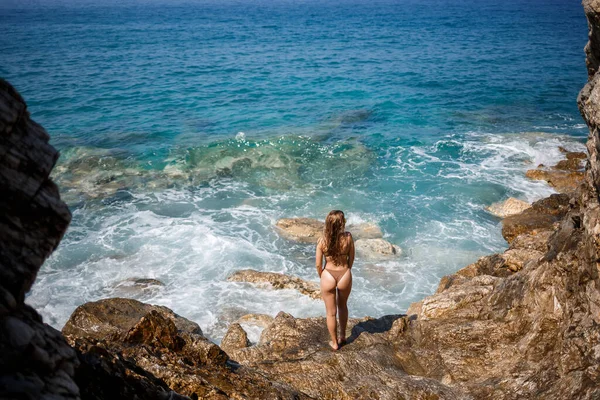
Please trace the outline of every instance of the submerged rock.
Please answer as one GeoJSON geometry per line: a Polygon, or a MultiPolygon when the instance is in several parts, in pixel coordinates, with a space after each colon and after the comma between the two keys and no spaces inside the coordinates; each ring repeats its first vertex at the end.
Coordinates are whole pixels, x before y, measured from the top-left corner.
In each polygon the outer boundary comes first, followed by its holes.
{"type": "Polygon", "coordinates": [[[307,218],[285,218],[277,221],[276,226],[278,233],[283,237],[289,240],[305,243],[316,243],[321,236],[325,225],[324,223],[315,219],[307,218]]]}
{"type": "Polygon", "coordinates": [[[321,299],[320,285],[316,282],[306,281],[298,277],[290,276],[284,274],[271,272],[263,272],[249,269],[237,271],[228,277],[227,280],[233,282],[265,283],[274,289],[293,289],[314,299],[321,299]]]}
{"type": "MultiPolygon", "coordinates": [[[[322,236],[325,226],[324,222],[310,218],[285,218],[277,221],[276,225],[277,231],[281,236],[289,240],[304,243],[317,243],[318,239],[322,236]]],[[[376,224],[370,223],[359,223],[361,224],[347,225],[346,230],[352,233],[354,240],[363,239],[371,239],[382,238],[383,234],[381,230],[376,224]]]]}
{"type": "Polygon", "coordinates": [[[402,250],[397,246],[383,239],[359,239],[355,241],[355,248],[357,257],[371,260],[399,256],[402,254],[402,250]]]}
{"type": "Polygon", "coordinates": [[[493,215],[501,218],[505,218],[509,216],[518,214],[531,207],[530,203],[511,197],[504,201],[495,203],[485,208],[489,212],[493,215]]]}
{"type": "Polygon", "coordinates": [[[130,278],[119,282],[116,284],[113,291],[113,295],[120,296],[138,296],[142,294],[154,294],[159,291],[161,287],[164,287],[164,284],[160,281],[156,279],[148,278],[130,278]]]}

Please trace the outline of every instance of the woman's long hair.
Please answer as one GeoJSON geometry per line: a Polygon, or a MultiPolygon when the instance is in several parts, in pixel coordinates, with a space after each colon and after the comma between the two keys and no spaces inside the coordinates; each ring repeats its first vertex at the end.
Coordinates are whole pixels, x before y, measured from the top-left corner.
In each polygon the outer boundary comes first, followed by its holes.
{"type": "Polygon", "coordinates": [[[323,236],[323,244],[322,249],[324,254],[329,257],[333,257],[337,261],[343,250],[343,243],[342,239],[345,229],[345,218],[344,213],[340,210],[333,210],[327,215],[323,236]]]}

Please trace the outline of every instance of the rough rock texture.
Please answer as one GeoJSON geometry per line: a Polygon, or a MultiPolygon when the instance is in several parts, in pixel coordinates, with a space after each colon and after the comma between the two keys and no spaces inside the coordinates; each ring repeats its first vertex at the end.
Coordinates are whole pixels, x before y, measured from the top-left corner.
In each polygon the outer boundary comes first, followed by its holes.
{"type": "Polygon", "coordinates": [[[292,289],[297,290],[301,293],[309,296],[314,299],[321,299],[320,285],[316,282],[306,281],[298,277],[290,276],[284,274],[271,272],[263,272],[249,269],[237,271],[228,277],[227,281],[238,282],[261,283],[266,284],[275,289],[292,289]]]}
{"type": "Polygon", "coordinates": [[[11,85],[0,79],[0,194],[0,319],[0,398],[30,398],[54,397],[58,399],[75,398],[79,396],[79,389],[72,379],[78,363],[76,353],[68,346],[59,332],[42,322],[41,317],[31,308],[23,303],[25,294],[29,291],[42,264],[59,243],[71,219],[67,206],[61,201],[57,188],[48,177],[58,157],[57,151],[48,144],[49,136],[43,128],[31,120],[24,101],[11,85]]]}
{"type": "Polygon", "coordinates": [[[383,239],[360,239],[356,240],[355,244],[356,256],[359,258],[363,258],[369,260],[399,256],[402,254],[402,250],[397,246],[383,239]]]}
{"type": "Polygon", "coordinates": [[[509,216],[518,214],[527,209],[531,207],[531,205],[524,201],[510,197],[506,200],[501,202],[495,203],[486,208],[486,210],[495,216],[502,218],[505,218],[509,216]]]}
{"type": "Polygon", "coordinates": [[[571,198],[566,194],[556,194],[533,203],[531,207],[519,214],[507,217],[503,221],[502,236],[510,243],[518,236],[524,234],[535,234],[543,231],[554,230],[554,224],[563,218],[569,210],[571,198]]]}
{"type": "Polygon", "coordinates": [[[223,350],[229,354],[234,351],[239,349],[249,347],[251,344],[245,331],[239,323],[232,323],[229,328],[222,340],[220,346],[223,350]]]}
{"type": "Polygon", "coordinates": [[[407,320],[399,315],[386,316],[379,319],[350,320],[348,328],[348,344],[337,352],[332,351],[327,344],[328,336],[324,318],[297,319],[288,314],[281,312],[275,319],[272,324],[263,331],[258,345],[231,352],[231,357],[242,364],[261,370],[267,377],[284,381],[312,397],[325,399],[461,399],[469,397],[433,379],[408,375],[401,364],[401,360],[395,352],[392,338],[406,328],[407,320]]]}
{"type": "MultiPolygon", "coordinates": [[[[100,372],[102,377],[111,377],[111,373],[120,373],[122,380],[132,376],[139,376],[138,385],[154,391],[158,397],[169,388],[193,398],[214,399],[255,398],[300,399],[308,397],[288,386],[267,380],[261,375],[247,368],[236,366],[218,346],[204,338],[198,325],[181,317],[164,307],[148,305],[129,299],[114,298],[85,304],[74,312],[63,330],[70,344],[85,357],[91,360],[89,369],[101,364],[100,372]],[[115,368],[112,363],[116,358],[120,361],[115,368]]],[[[93,371],[84,371],[86,380],[91,378],[93,371]]],[[[109,387],[99,388],[108,392],[109,387]]],[[[146,394],[145,398],[156,398],[146,394]]]]}
{"type": "MultiPolygon", "coordinates": [[[[564,193],[571,192],[577,188],[584,178],[584,173],[575,171],[551,170],[537,169],[533,169],[526,172],[527,177],[534,180],[544,180],[559,192],[564,193]]],[[[560,162],[557,166],[561,165],[560,162]]]]}
{"type": "MultiPolygon", "coordinates": [[[[286,218],[277,221],[276,226],[277,232],[283,237],[289,240],[304,243],[317,243],[323,232],[325,224],[319,220],[308,218],[286,218]]],[[[376,225],[372,223],[363,223],[359,224],[346,226],[346,230],[352,233],[354,239],[370,239],[381,238],[383,235],[380,228],[376,225]]]]}
{"type": "Polygon", "coordinates": [[[180,331],[192,334],[202,335],[201,328],[196,324],[174,313],[166,307],[150,305],[132,299],[120,298],[112,298],[84,304],[78,307],[72,314],[62,330],[63,335],[71,335],[100,340],[107,339],[123,331],[128,331],[134,327],[142,317],[152,311],[156,311],[164,317],[170,319],[180,331]]]}

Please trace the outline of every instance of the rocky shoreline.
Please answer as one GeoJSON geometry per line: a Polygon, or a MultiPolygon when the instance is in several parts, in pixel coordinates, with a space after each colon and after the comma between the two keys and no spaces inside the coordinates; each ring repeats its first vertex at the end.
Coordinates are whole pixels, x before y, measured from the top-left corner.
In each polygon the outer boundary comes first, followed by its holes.
{"type": "MultiPolygon", "coordinates": [[[[600,393],[595,348],[600,338],[593,307],[599,307],[597,268],[592,264],[581,264],[582,236],[580,198],[589,189],[580,180],[578,190],[553,195],[529,205],[510,200],[498,207],[504,212],[503,234],[510,246],[505,252],[487,256],[442,279],[435,294],[411,305],[406,314],[350,320],[347,332],[349,343],[337,353],[329,350],[324,318],[296,318],[281,311],[276,317],[253,315],[243,316],[230,325],[220,347],[205,339],[199,327],[165,308],[117,298],[85,304],[76,310],[63,330],[69,343],[84,356],[100,345],[104,354],[119,354],[164,382],[166,386],[184,395],[202,398],[380,398],[434,398],[453,399],[486,398],[540,398],[564,398],[567,388],[572,391],[565,398],[593,398],[600,393]],[[243,327],[248,321],[261,326],[262,332],[257,343],[252,343],[243,327]],[[569,318],[577,318],[587,329],[575,334],[569,318]],[[583,282],[587,285],[584,293],[572,293],[574,282],[583,282]],[[184,371],[178,365],[190,356],[196,361],[184,371]]],[[[277,273],[241,270],[228,277],[230,281],[267,285],[272,289],[294,289],[315,299],[319,298],[318,284],[277,273]]],[[[285,221],[287,229],[301,232],[299,240],[287,232],[287,239],[300,241],[318,236],[319,222],[304,218],[285,221]]],[[[378,230],[369,224],[366,229],[371,235],[378,230]]]]}
{"type": "MultiPolygon", "coordinates": [[[[328,349],[324,318],[296,318],[281,311],[275,318],[258,315],[243,316],[231,325],[220,347],[206,339],[198,325],[165,308],[118,297],[85,304],[75,311],[61,333],[43,323],[37,312],[23,302],[43,262],[57,246],[70,221],[70,215],[49,175],[59,155],[48,143],[48,134],[29,117],[24,100],[7,82],[0,80],[0,186],[4,195],[0,199],[4,212],[0,216],[1,267],[0,272],[0,398],[105,399],[171,399],[186,398],[227,399],[231,398],[324,399],[600,399],[600,205],[597,194],[600,187],[600,84],[600,0],[584,0],[584,7],[589,23],[589,40],[586,50],[589,80],[578,97],[578,106],[591,131],[587,143],[589,156],[582,172],[582,154],[566,153],[565,160],[550,169],[542,166],[527,173],[533,179],[543,179],[560,192],[530,205],[514,202],[489,209],[504,216],[502,232],[510,247],[504,253],[487,256],[442,279],[436,293],[411,306],[406,314],[348,321],[348,344],[336,353],[328,349]],[[242,325],[258,324],[263,330],[257,343],[252,343],[242,325]]],[[[278,274],[244,270],[230,280],[267,283],[275,288],[291,288],[315,297],[315,284],[278,274]]],[[[399,249],[384,241],[377,227],[368,225],[357,228],[356,241],[366,240],[364,249],[375,257],[399,256],[399,249]]],[[[284,237],[309,243],[316,241],[321,222],[297,218],[276,224],[284,237]]]]}

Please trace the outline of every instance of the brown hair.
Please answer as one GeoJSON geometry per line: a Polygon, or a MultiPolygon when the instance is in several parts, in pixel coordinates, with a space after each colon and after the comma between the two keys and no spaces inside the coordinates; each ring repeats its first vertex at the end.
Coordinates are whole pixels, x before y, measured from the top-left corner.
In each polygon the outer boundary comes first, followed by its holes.
{"type": "Polygon", "coordinates": [[[323,253],[327,256],[337,258],[340,256],[343,249],[342,237],[345,230],[345,218],[344,213],[340,210],[333,210],[328,215],[325,222],[325,226],[323,235],[322,246],[323,253]]]}

